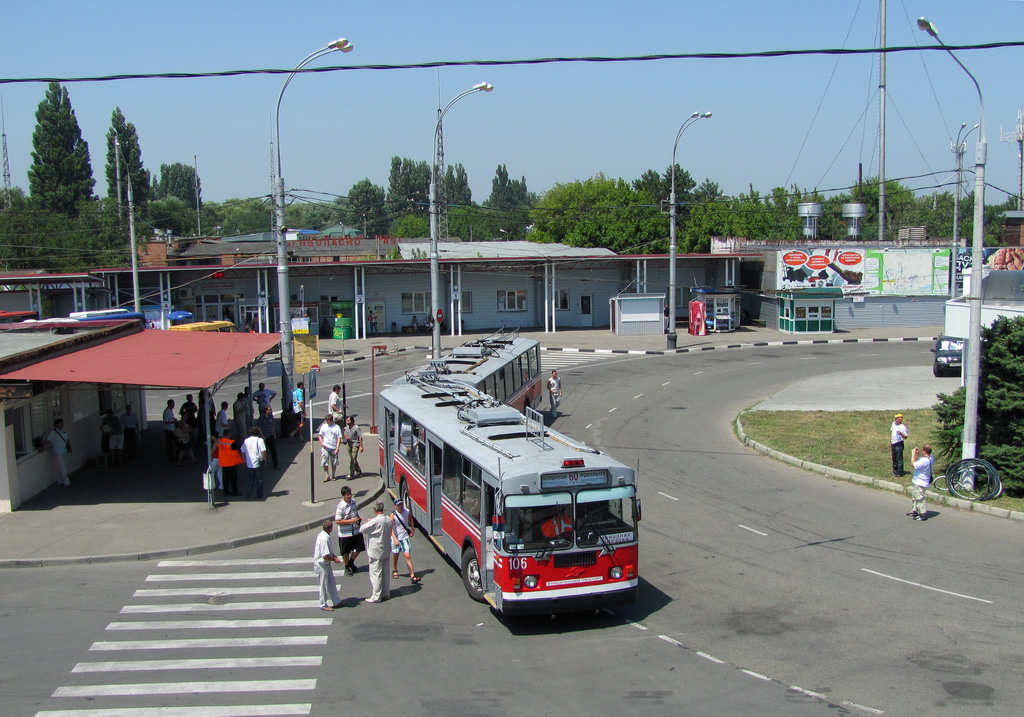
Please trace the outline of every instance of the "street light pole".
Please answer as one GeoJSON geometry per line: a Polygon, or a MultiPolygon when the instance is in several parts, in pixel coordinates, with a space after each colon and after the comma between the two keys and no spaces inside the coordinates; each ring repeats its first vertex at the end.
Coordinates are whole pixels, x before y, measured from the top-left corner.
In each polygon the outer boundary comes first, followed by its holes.
{"type": "Polygon", "coordinates": [[[677,133],[673,147],[671,165],[670,219],[669,284],[669,312],[667,332],[667,349],[675,349],[677,345],[676,320],[676,267],[677,245],[676,221],[677,211],[676,180],[676,150],[681,137],[686,128],[698,120],[712,117],[711,111],[704,113],[694,112],[684,122],[677,133]]]}
{"type": "Polygon", "coordinates": [[[969,302],[969,334],[967,342],[967,362],[964,368],[966,389],[962,459],[977,458],[977,432],[980,386],[981,322],[982,296],[982,260],[983,254],[985,171],[987,148],[985,130],[983,98],[979,83],[973,75],[939,37],[933,24],[923,17],[917,20],[919,28],[931,35],[948,53],[971,79],[977,91],[980,109],[978,138],[976,144],[974,214],[972,245],[972,260],[969,302]]]}
{"type": "Polygon", "coordinates": [[[963,136],[961,141],[961,133],[966,127],[966,123],[962,123],[958,133],[956,142],[951,148],[955,156],[956,162],[956,184],[954,198],[953,238],[951,252],[950,299],[956,299],[957,260],[959,247],[959,207],[962,188],[962,174],[963,156],[966,150],[966,140],[970,133],[979,128],[977,124],[963,136]]]}
{"type": "Polygon", "coordinates": [[[280,144],[280,112],[281,102],[286,89],[298,71],[314,60],[333,51],[350,52],[354,46],[342,37],[305,57],[288,76],[280,91],[276,107],[275,120],[276,153],[277,175],[274,194],[274,203],[277,231],[276,241],[277,257],[277,275],[279,314],[279,330],[281,339],[282,387],[282,403],[287,408],[291,404],[292,374],[294,370],[294,341],[291,327],[290,304],[290,293],[286,244],[284,189],[280,144]]]}
{"type": "MultiPolygon", "coordinates": [[[[437,359],[440,354],[440,323],[437,319],[437,314],[440,306],[439,297],[439,286],[440,282],[439,271],[438,238],[438,209],[436,189],[437,173],[437,163],[436,159],[439,134],[443,117],[450,108],[458,101],[464,97],[477,92],[491,92],[495,87],[485,82],[481,82],[455,97],[443,110],[439,110],[433,137],[433,149],[431,161],[431,176],[429,190],[430,236],[430,275],[432,336],[432,358],[437,359]]],[[[448,319],[453,320],[454,316],[448,319]]]]}

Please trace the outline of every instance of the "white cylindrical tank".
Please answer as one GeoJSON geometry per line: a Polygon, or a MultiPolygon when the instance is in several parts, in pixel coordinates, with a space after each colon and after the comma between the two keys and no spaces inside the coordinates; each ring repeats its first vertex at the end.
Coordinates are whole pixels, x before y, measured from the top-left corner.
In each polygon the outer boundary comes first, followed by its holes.
{"type": "Polygon", "coordinates": [[[819,203],[800,203],[797,205],[798,215],[802,218],[803,224],[803,236],[812,239],[816,238],[818,224],[818,220],[822,212],[822,205],[819,203]]]}
{"type": "Polygon", "coordinates": [[[844,218],[848,220],[847,225],[847,237],[859,238],[860,234],[860,220],[866,216],[867,208],[865,204],[861,203],[847,203],[842,205],[842,214],[844,218]]]}

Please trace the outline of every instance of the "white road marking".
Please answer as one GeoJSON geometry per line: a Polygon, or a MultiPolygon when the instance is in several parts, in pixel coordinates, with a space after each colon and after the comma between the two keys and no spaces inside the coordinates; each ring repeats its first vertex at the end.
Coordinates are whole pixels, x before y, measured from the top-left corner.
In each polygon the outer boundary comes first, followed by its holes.
{"type": "Polygon", "coordinates": [[[750,670],[746,669],[741,669],[741,672],[756,678],[766,681],[772,681],[772,678],[750,670]]]}
{"type": "Polygon", "coordinates": [[[585,426],[585,430],[590,429],[593,424],[592,423],[585,426]]]}
{"type": "Polygon", "coordinates": [[[706,659],[719,664],[726,664],[725,661],[712,656],[709,654],[702,651],[697,651],[696,654],[706,659]]]}
{"type": "Polygon", "coordinates": [[[769,534],[754,529],[744,525],[740,524],[738,527],[759,535],[762,536],[766,536],[769,534]]]}
{"type": "Polygon", "coordinates": [[[297,680],[266,680],[203,682],[153,683],[92,685],[80,686],[61,686],[53,693],[52,697],[84,697],[186,694],[200,693],[259,692],[306,690],[314,690],[316,686],[316,679],[299,679],[297,680]]]}
{"type": "Polygon", "coordinates": [[[667,381],[660,385],[663,387],[668,385],[672,382],[671,381],[667,381]]]}
{"type": "Polygon", "coordinates": [[[146,579],[147,582],[162,582],[196,580],[208,581],[217,580],[256,580],[279,579],[294,579],[305,580],[309,578],[309,571],[281,571],[283,572],[221,573],[200,573],[186,574],[174,573],[149,575],[146,579]]]}
{"type": "Polygon", "coordinates": [[[159,621],[120,622],[111,622],[105,630],[157,630],[180,629],[237,629],[262,628],[317,627],[329,627],[332,623],[331,618],[290,618],[286,619],[219,620],[159,621]]]}
{"type": "Polygon", "coordinates": [[[188,588],[140,589],[135,591],[134,597],[182,596],[247,595],[299,593],[317,592],[317,587],[307,585],[299,586],[290,586],[242,587],[213,586],[188,588]]]}
{"type": "Polygon", "coordinates": [[[817,360],[818,357],[813,356],[811,357],[800,357],[800,360],[817,360]]]}
{"type": "Polygon", "coordinates": [[[642,393],[635,396],[634,395],[634,400],[640,398],[644,396],[644,394],[642,393]]]}
{"type": "Polygon", "coordinates": [[[684,647],[684,645],[678,641],[665,635],[659,635],[658,637],[663,640],[678,647],[684,647]]]}
{"type": "Polygon", "coordinates": [[[169,670],[218,669],[281,667],[317,667],[322,665],[323,656],[292,656],[288,657],[215,658],[203,658],[168,660],[144,660],[77,663],[71,673],[123,672],[169,670]]]}
{"type": "Polygon", "coordinates": [[[204,603],[165,604],[154,604],[132,605],[123,607],[120,612],[124,614],[131,614],[185,612],[235,611],[248,610],[295,609],[314,609],[318,607],[318,600],[306,600],[304,601],[261,601],[229,603],[219,605],[204,603]]]}
{"type": "Polygon", "coordinates": [[[680,499],[678,498],[660,491],[657,493],[662,496],[670,499],[674,501],[678,501],[680,499]]]}
{"type": "Polygon", "coordinates": [[[805,689],[797,686],[790,686],[789,689],[813,698],[821,700],[829,700],[824,694],[805,689]]]}
{"type": "Polygon", "coordinates": [[[617,410],[618,407],[613,407],[607,412],[610,413],[611,413],[617,410]]]}
{"type": "Polygon", "coordinates": [[[700,375],[704,373],[704,371],[697,371],[699,372],[694,372],[693,375],[700,375]]]}
{"type": "Polygon", "coordinates": [[[842,705],[865,711],[876,714],[886,714],[883,710],[876,709],[848,701],[841,702],[842,705]]]}
{"type": "Polygon", "coordinates": [[[862,571],[892,580],[929,590],[949,595],[966,599],[973,600],[992,605],[993,601],[949,591],[942,589],[888,575],[865,568],[861,568],[862,571]]]}
{"type": "Polygon", "coordinates": [[[641,623],[630,620],[626,620],[626,623],[633,627],[642,631],[648,631],[649,628],[641,623]]]}
{"type": "Polygon", "coordinates": [[[300,564],[305,565],[310,561],[306,558],[265,558],[263,559],[230,559],[208,560],[162,560],[157,563],[157,567],[214,567],[260,565],[289,565],[300,564]]]}
{"type": "Polygon", "coordinates": [[[293,715],[309,715],[312,707],[311,703],[300,704],[258,705],[174,707],[120,708],[40,711],[36,713],[36,717],[281,717],[293,715]]]}
{"type": "Polygon", "coordinates": [[[94,642],[88,650],[92,651],[151,650],[209,648],[243,648],[324,645],[328,642],[328,635],[311,635],[309,636],[294,636],[231,638],[200,638],[169,640],[138,640],[94,642]]]}
{"type": "Polygon", "coordinates": [[[751,366],[756,365],[760,365],[764,362],[757,361],[759,362],[749,362],[745,365],[751,366]]]}

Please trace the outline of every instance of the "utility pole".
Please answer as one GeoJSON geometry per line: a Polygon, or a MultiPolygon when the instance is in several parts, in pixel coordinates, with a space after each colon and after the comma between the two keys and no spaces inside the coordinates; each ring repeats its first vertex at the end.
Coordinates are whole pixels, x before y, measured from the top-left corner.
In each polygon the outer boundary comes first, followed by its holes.
{"type": "Polygon", "coordinates": [[[449,236],[448,209],[447,195],[445,183],[445,170],[443,140],[443,127],[441,121],[441,110],[439,106],[438,110],[439,116],[437,127],[438,137],[435,161],[437,165],[437,204],[439,228],[439,238],[446,240],[449,236]]]}
{"type": "Polygon", "coordinates": [[[2,99],[0,99],[0,135],[2,135],[2,151],[3,173],[3,189],[2,208],[7,209],[11,206],[12,185],[9,162],[7,139],[5,129],[5,121],[3,117],[3,110],[2,99]]]}
{"type": "Polygon", "coordinates": [[[116,181],[116,187],[118,207],[118,211],[119,227],[123,214],[122,195],[121,182],[120,151],[118,138],[115,133],[114,138],[115,159],[116,181]]]}
{"type": "Polygon", "coordinates": [[[196,207],[197,231],[197,236],[201,236],[200,201],[200,189],[196,155],[194,155],[194,183],[196,207]]]}
{"type": "Polygon", "coordinates": [[[885,142],[886,132],[886,42],[886,0],[880,0],[880,43],[881,51],[879,60],[880,80],[879,86],[880,96],[880,113],[879,128],[880,132],[879,149],[879,172],[880,176],[878,214],[878,241],[884,244],[885,240],[886,196],[885,172],[886,146],[885,142]]]}
{"type": "Polygon", "coordinates": [[[1017,206],[1018,211],[1024,210],[1024,110],[1018,110],[1018,116],[1016,128],[1013,132],[1005,133],[1001,133],[1001,140],[1007,142],[1016,142],[1018,146],[1019,172],[1018,183],[1017,206]]]}

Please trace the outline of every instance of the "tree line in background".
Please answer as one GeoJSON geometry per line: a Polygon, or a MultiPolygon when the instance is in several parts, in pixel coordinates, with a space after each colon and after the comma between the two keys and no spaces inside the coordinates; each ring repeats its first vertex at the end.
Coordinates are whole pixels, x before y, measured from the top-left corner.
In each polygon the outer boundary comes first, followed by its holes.
{"type": "MultiPolygon", "coordinates": [[[[181,163],[163,164],[155,178],[144,168],[137,130],[116,107],[106,137],[107,198],[96,199],[88,145],[84,141],[65,87],[52,82],[37,110],[27,197],[21,189],[12,190],[8,209],[0,212],[0,266],[8,270],[42,269],[64,271],[129,264],[128,191],[131,186],[138,237],[142,242],[158,232],[174,236],[207,235],[227,236],[270,231],[273,209],[270,196],[203,203],[199,176],[193,166],[181,163]]],[[[488,199],[475,203],[464,166],[448,165],[437,193],[446,213],[447,236],[473,240],[517,239],[610,249],[621,254],[667,253],[669,244],[668,200],[673,169],[649,170],[632,182],[601,175],[554,185],[541,195],[528,190],[525,177],[512,180],[504,163],[497,167],[488,199]]],[[[805,201],[823,204],[818,237],[827,240],[843,240],[848,235],[841,204],[856,201],[866,204],[867,216],[860,222],[862,239],[878,237],[878,184],[869,180],[855,190],[825,198],[813,191],[778,187],[763,195],[754,189],[729,197],[709,178],[698,184],[686,170],[676,165],[678,251],[708,252],[711,236],[736,236],[753,240],[786,242],[801,239],[801,222],[795,205],[805,201]]],[[[287,196],[287,226],[321,230],[342,223],[369,235],[388,234],[405,239],[429,236],[430,163],[393,156],[386,189],[365,178],[331,201],[311,200],[297,192],[287,196]]],[[[925,226],[929,236],[952,237],[953,190],[928,195],[916,193],[897,181],[888,181],[885,236],[894,241],[901,226],[925,226]]],[[[1016,206],[1012,196],[1003,204],[985,206],[989,244],[999,233],[999,214],[1016,206]]],[[[972,236],[973,194],[960,202],[960,237],[972,236]]]]}

